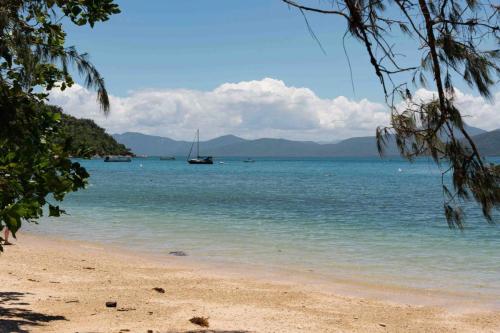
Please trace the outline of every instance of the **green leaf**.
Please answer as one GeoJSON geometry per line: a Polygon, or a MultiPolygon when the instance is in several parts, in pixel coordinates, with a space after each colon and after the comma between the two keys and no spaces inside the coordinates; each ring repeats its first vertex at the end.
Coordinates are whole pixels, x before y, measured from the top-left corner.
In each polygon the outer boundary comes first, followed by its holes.
{"type": "Polygon", "coordinates": [[[75,18],[77,16],[82,12],[82,8],[79,6],[75,5],[72,9],[71,11],[73,16],[74,14],[75,18]]]}

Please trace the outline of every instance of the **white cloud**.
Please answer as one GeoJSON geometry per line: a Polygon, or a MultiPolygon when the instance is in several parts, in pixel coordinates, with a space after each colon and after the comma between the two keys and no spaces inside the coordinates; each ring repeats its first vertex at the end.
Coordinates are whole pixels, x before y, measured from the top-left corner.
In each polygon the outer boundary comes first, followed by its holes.
{"type": "Polygon", "coordinates": [[[456,91],[456,104],[458,109],[462,112],[465,122],[473,126],[488,130],[492,130],[500,128],[500,91],[493,94],[492,102],[486,102],[484,98],[477,96],[473,96],[469,94],[465,94],[459,91],[456,91]]]}
{"type": "MultiPolygon", "coordinates": [[[[331,99],[321,99],[309,89],[286,86],[283,81],[266,78],[258,81],[248,81],[236,83],[226,83],[209,92],[182,89],[166,90],[145,90],[132,92],[126,97],[110,96],[111,112],[107,118],[103,115],[96,102],[95,94],[76,84],[71,88],[64,91],[53,91],[50,96],[50,103],[62,106],[66,112],[77,117],[93,119],[110,133],[119,133],[131,131],[190,140],[196,128],[200,128],[203,138],[206,139],[226,134],[234,134],[248,138],[271,137],[280,137],[300,140],[331,141],[354,136],[373,135],[377,126],[387,124],[389,117],[387,109],[383,104],[371,102],[367,100],[354,101],[342,96],[331,99]]],[[[467,121],[472,125],[487,129],[500,128],[500,114],[498,110],[499,92],[494,103],[490,105],[480,98],[458,93],[457,102],[461,108],[472,115],[467,121]]],[[[425,95],[424,90],[419,93],[425,95]]]]}
{"type": "MultiPolygon", "coordinates": [[[[454,104],[461,113],[464,121],[469,125],[486,130],[492,130],[500,128],[500,92],[494,93],[491,100],[487,101],[482,97],[464,93],[458,89],[455,88],[454,104]]],[[[424,89],[418,89],[414,94],[413,99],[418,102],[421,101],[425,102],[437,98],[437,93],[435,92],[424,89]]],[[[399,107],[404,107],[404,104],[400,102],[399,107]]]]}

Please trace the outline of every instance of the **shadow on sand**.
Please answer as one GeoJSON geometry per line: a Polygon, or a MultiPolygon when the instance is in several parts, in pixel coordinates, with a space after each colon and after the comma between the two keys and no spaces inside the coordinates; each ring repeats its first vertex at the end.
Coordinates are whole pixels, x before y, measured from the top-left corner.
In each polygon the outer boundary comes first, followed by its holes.
{"type": "Polygon", "coordinates": [[[32,311],[31,310],[18,307],[24,305],[29,305],[29,303],[23,301],[23,297],[31,293],[9,292],[0,292],[0,333],[24,333],[30,331],[30,327],[44,325],[42,324],[57,320],[66,320],[65,316],[58,316],[48,315],[32,311]]]}

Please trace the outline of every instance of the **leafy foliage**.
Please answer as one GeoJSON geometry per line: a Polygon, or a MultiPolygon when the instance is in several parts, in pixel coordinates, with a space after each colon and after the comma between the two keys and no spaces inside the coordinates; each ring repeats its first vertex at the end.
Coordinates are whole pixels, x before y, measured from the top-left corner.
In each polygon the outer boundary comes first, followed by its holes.
{"type": "MultiPolygon", "coordinates": [[[[93,25],[98,22],[108,20],[110,16],[119,12],[118,6],[110,0],[0,0],[0,229],[9,228],[14,235],[20,227],[23,220],[32,220],[41,216],[49,194],[57,201],[62,201],[66,194],[84,187],[88,174],[79,164],[70,160],[71,142],[64,134],[61,125],[61,113],[44,104],[48,91],[55,88],[63,89],[74,84],[68,67],[74,65],[78,72],[84,76],[86,86],[97,90],[98,101],[104,113],[109,111],[109,100],[102,77],[90,62],[86,54],[79,54],[74,47],[65,47],[65,34],[61,21],[65,17],[77,25],[93,25]]],[[[49,215],[58,216],[64,211],[57,206],[49,205],[49,215]]]]}
{"type": "Polygon", "coordinates": [[[460,202],[472,198],[480,204],[486,220],[492,222],[492,209],[500,206],[500,182],[494,168],[484,163],[480,153],[464,125],[463,115],[454,103],[454,80],[458,78],[487,98],[491,98],[491,88],[500,78],[500,51],[498,47],[500,40],[500,7],[496,2],[469,0],[336,0],[324,1],[330,5],[310,7],[296,1],[281,0],[290,6],[299,9],[304,16],[307,11],[340,17],[346,21],[346,33],[362,44],[366,50],[371,64],[379,80],[391,111],[391,127],[377,129],[378,148],[382,155],[388,139],[394,133],[401,155],[411,160],[419,156],[430,155],[438,165],[444,168],[443,175],[451,173],[452,185],[450,189],[443,176],[444,212],[449,226],[463,228],[463,218],[460,202]],[[409,50],[399,50],[397,38],[402,34],[414,42],[415,48],[422,56],[419,62],[410,65],[405,57],[409,50]],[[422,86],[426,87],[431,81],[438,94],[429,100],[421,100],[414,98],[411,90],[422,86]]]}
{"type": "MultiPolygon", "coordinates": [[[[41,102],[37,102],[21,94],[17,97],[13,96],[9,99],[10,105],[1,104],[2,108],[9,107],[8,118],[2,117],[2,129],[0,137],[0,222],[10,229],[14,236],[16,232],[21,226],[22,220],[29,220],[39,218],[43,213],[42,207],[47,203],[47,197],[50,193],[56,201],[62,201],[66,193],[74,191],[84,187],[88,173],[76,162],[72,162],[69,158],[70,139],[61,141],[59,136],[61,129],[60,125],[61,114],[48,108],[41,102]]],[[[49,204],[49,216],[58,216],[65,211],[56,206],[49,204]]],[[[6,100],[2,95],[2,103],[6,100]]]]}

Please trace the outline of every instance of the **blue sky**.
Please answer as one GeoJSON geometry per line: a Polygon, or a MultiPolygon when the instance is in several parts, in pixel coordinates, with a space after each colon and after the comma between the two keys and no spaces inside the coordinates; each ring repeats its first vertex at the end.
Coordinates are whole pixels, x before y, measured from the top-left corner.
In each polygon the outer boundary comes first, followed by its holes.
{"type": "Polygon", "coordinates": [[[89,52],[92,60],[105,77],[110,92],[122,96],[130,90],[150,88],[182,88],[210,90],[225,82],[236,82],[270,77],[282,80],[288,85],[309,88],[322,97],[343,96],[381,100],[381,90],[370,66],[366,54],[355,41],[348,41],[347,45],[353,68],[357,96],[353,95],[347,63],[341,43],[346,24],[339,18],[309,15],[311,25],[322,42],[327,54],[325,55],[311,37],[300,13],[277,0],[160,1],[156,0],[141,1],[126,0],[118,2],[123,12],[105,23],[97,25],[94,29],[68,26],[68,45],[76,45],[81,52],[89,52]]]}
{"type": "MultiPolygon", "coordinates": [[[[355,89],[353,93],[347,60],[342,45],[345,23],[341,18],[308,13],[309,22],[326,50],[325,55],[309,32],[302,16],[296,9],[291,9],[279,0],[150,0],[146,1],[120,0],[121,13],[93,28],[66,25],[68,36],[67,45],[75,45],[80,52],[88,52],[93,62],[105,78],[111,100],[111,115],[105,118],[95,102],[95,94],[78,85],[63,92],[52,91],[51,102],[62,106],[66,112],[78,117],[91,118],[111,133],[131,131],[189,140],[197,128],[201,129],[205,139],[227,134],[239,135],[246,138],[277,137],[300,140],[333,141],[355,136],[373,135],[377,126],[389,124],[389,113],[384,101],[382,89],[374,73],[365,50],[357,41],[348,38],[345,44],[351,61],[355,89]]],[[[471,125],[487,129],[500,128],[499,100],[500,93],[497,87],[493,89],[495,95],[493,101],[485,101],[459,83],[456,103],[467,117],[466,121],[471,125]]],[[[420,59],[417,43],[396,32],[392,37],[398,49],[404,51],[407,63],[420,59]]],[[[416,95],[431,99],[432,91],[420,90],[416,95]]],[[[312,5],[319,1],[307,0],[312,5]]]]}

